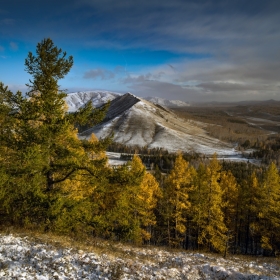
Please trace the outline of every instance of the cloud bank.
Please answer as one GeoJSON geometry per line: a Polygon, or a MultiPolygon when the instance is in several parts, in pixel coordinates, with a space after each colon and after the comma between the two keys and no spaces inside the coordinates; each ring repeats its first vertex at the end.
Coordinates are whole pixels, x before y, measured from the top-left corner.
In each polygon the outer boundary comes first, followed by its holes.
{"type": "Polygon", "coordinates": [[[6,45],[1,42],[1,53],[5,49],[17,50],[17,44],[8,42],[25,41],[27,45],[49,36],[66,46],[76,49],[91,50],[103,49],[110,53],[134,51],[140,54],[144,50],[151,53],[150,60],[155,52],[165,52],[175,55],[171,58],[165,58],[151,65],[148,56],[142,61],[129,61],[120,66],[113,56],[110,64],[104,65],[98,59],[85,69],[77,69],[79,78],[73,87],[78,87],[79,82],[99,81],[98,86],[106,88],[116,86],[115,90],[129,90],[142,96],[153,95],[173,99],[180,99],[186,101],[204,101],[208,100],[229,101],[252,99],[279,99],[280,76],[280,0],[234,0],[203,0],[199,1],[189,0],[140,0],[124,0],[120,1],[106,0],[69,0],[66,5],[53,0],[40,3],[34,0],[28,0],[23,3],[12,0],[3,2],[0,12],[2,18],[0,22],[0,38],[7,41],[6,45]],[[16,3],[17,9],[13,9],[16,3]]]}

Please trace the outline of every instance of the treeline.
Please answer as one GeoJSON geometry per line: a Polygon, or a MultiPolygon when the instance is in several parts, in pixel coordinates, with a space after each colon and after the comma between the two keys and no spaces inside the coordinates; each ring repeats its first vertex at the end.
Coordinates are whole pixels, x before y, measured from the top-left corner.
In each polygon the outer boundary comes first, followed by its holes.
{"type": "Polygon", "coordinates": [[[0,226],[15,226],[70,235],[77,238],[92,236],[141,244],[165,245],[173,247],[195,250],[208,250],[213,252],[275,255],[279,253],[280,245],[280,199],[279,174],[275,165],[271,164],[268,169],[254,168],[248,164],[240,165],[220,164],[215,156],[211,159],[196,160],[194,164],[190,164],[182,154],[172,155],[165,154],[171,163],[168,172],[162,173],[157,164],[149,174],[139,156],[135,155],[127,164],[112,168],[108,165],[105,150],[110,143],[110,138],[99,141],[93,134],[88,141],[77,138],[77,125],[90,125],[99,122],[105,116],[105,109],[93,110],[91,103],[73,114],[67,113],[65,102],[65,93],[59,90],[58,81],[67,74],[73,63],[72,57],[66,58],[66,53],[54,46],[50,39],[44,39],[37,47],[35,56],[30,52],[25,62],[26,70],[33,76],[27,97],[20,92],[13,93],[0,82],[0,226]]]}
{"type": "MultiPolygon", "coordinates": [[[[173,152],[170,152],[167,150],[159,147],[150,149],[146,146],[141,147],[136,145],[130,146],[112,141],[107,148],[107,151],[120,153],[120,159],[125,160],[132,160],[134,154],[138,154],[143,163],[148,170],[153,170],[156,166],[163,172],[169,172],[173,168],[175,160],[177,154],[173,152]]],[[[189,162],[193,165],[197,165],[201,160],[206,159],[206,157],[194,152],[190,153],[184,152],[182,154],[183,158],[189,162]]]]}
{"type": "Polygon", "coordinates": [[[108,145],[107,150],[111,152],[115,152],[123,154],[137,154],[156,155],[168,155],[170,154],[167,149],[159,148],[161,147],[149,149],[148,146],[142,146],[134,145],[134,146],[122,144],[123,143],[118,143],[113,141],[108,145]]]}

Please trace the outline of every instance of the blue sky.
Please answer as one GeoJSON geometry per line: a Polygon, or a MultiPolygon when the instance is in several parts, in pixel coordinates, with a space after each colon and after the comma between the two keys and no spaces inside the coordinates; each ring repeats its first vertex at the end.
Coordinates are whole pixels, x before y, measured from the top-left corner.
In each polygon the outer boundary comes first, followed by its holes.
{"type": "Polygon", "coordinates": [[[74,65],[67,77],[60,82],[61,87],[69,92],[98,89],[109,90],[124,93],[129,91],[139,96],[155,96],[193,102],[280,99],[280,0],[203,0],[199,1],[181,0],[124,0],[120,1],[110,0],[79,0],[57,1],[11,0],[1,2],[0,11],[0,80],[12,90],[26,91],[25,85],[30,77],[24,70],[24,61],[29,51],[35,52],[36,44],[44,38],[50,37],[56,45],[74,57],[74,65]]]}

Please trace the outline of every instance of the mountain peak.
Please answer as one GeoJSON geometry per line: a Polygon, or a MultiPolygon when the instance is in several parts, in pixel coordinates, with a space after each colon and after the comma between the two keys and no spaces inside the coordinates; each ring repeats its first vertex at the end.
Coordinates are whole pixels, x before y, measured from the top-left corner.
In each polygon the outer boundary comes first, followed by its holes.
{"type": "Polygon", "coordinates": [[[124,112],[133,106],[137,103],[141,101],[138,97],[130,93],[126,93],[126,94],[119,96],[112,100],[104,121],[105,122],[110,120],[116,117],[124,112]]]}

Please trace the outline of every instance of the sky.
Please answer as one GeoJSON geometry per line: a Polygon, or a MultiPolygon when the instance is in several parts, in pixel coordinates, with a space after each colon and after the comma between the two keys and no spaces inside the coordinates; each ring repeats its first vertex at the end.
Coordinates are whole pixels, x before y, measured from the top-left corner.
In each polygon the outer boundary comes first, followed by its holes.
{"type": "Polygon", "coordinates": [[[0,80],[13,91],[27,91],[26,84],[31,77],[25,71],[24,61],[30,51],[35,53],[37,43],[46,38],[51,38],[55,45],[74,57],[74,64],[70,72],[64,79],[59,81],[61,88],[70,92],[92,90],[105,90],[123,93],[130,92],[140,97],[155,96],[168,99],[175,99],[190,102],[207,102],[212,101],[225,102],[249,100],[265,100],[269,99],[280,100],[280,0],[274,0],[118,0],[47,0],[11,0],[0,3],[0,80]]]}

